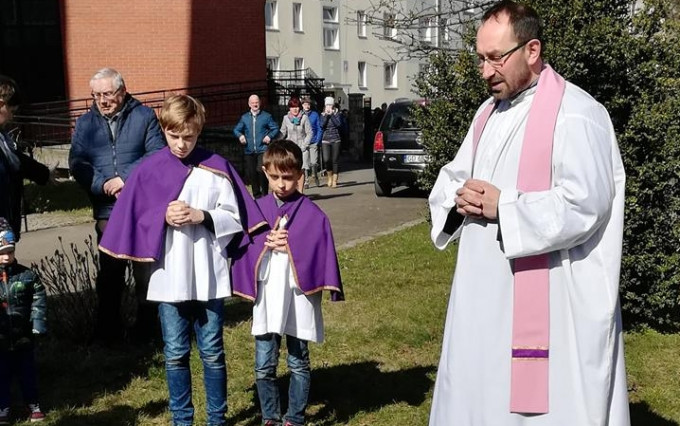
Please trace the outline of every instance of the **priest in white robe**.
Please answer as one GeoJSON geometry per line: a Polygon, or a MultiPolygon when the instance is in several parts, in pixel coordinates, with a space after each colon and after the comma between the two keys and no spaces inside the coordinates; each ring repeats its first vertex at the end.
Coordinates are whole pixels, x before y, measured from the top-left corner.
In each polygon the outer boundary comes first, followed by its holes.
{"type": "Polygon", "coordinates": [[[630,425],[619,301],[619,276],[622,245],[625,173],[608,111],[584,91],[565,81],[541,60],[540,19],[531,8],[505,0],[486,11],[476,37],[480,71],[493,96],[480,107],[455,159],[442,168],[429,198],[432,220],[431,237],[436,247],[443,250],[451,241],[460,240],[430,418],[430,426],[625,426],[630,425]],[[531,142],[546,145],[544,185],[535,183],[543,178],[532,171],[541,167],[531,142]],[[530,282],[528,289],[538,288],[535,293],[517,285],[526,268],[545,276],[530,282]],[[527,338],[544,343],[522,344],[522,326],[536,331],[527,338]],[[517,267],[527,259],[544,259],[544,267],[517,267]]]}

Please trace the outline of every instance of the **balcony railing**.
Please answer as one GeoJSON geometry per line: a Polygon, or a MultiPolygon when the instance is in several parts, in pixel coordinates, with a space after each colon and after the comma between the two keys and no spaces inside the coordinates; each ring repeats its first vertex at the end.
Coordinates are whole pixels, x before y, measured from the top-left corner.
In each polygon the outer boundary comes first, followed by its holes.
{"type": "Polygon", "coordinates": [[[311,68],[294,70],[268,70],[268,77],[270,84],[270,95],[274,103],[285,104],[290,96],[295,95],[297,96],[308,95],[314,98],[319,98],[323,96],[324,92],[324,79],[317,76],[311,68]]]}
{"type": "MultiPolygon", "coordinates": [[[[242,113],[247,110],[247,99],[252,94],[257,94],[262,98],[267,98],[267,81],[251,81],[250,82],[228,83],[143,92],[131,94],[138,100],[157,111],[160,109],[165,98],[172,94],[188,94],[200,100],[206,106],[206,125],[210,126],[229,125],[234,125],[242,113]]],[[[30,149],[37,146],[44,146],[68,144],[77,118],[91,109],[93,101],[90,97],[63,101],[36,103],[25,106],[19,114],[15,116],[16,133],[21,145],[30,149]]]]}

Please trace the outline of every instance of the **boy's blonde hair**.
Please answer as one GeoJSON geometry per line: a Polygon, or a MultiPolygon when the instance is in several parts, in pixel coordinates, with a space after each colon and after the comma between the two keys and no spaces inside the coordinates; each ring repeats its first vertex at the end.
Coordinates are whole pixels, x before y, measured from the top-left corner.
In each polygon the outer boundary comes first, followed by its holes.
{"type": "Polygon", "coordinates": [[[188,95],[179,94],[170,96],[165,99],[159,115],[159,121],[162,129],[180,132],[187,130],[194,130],[199,133],[202,129],[205,122],[206,115],[204,106],[200,101],[188,95]]]}
{"type": "Polygon", "coordinates": [[[269,144],[263,156],[263,166],[267,169],[271,166],[276,170],[290,172],[294,171],[299,172],[301,171],[303,162],[302,157],[302,152],[300,148],[295,142],[288,140],[276,140],[269,144]]]}

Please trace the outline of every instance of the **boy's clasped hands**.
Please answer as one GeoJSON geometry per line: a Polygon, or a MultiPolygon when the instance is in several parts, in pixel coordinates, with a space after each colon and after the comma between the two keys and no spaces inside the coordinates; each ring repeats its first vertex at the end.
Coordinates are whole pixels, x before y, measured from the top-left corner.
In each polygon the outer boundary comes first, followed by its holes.
{"type": "Polygon", "coordinates": [[[192,208],[187,202],[176,200],[169,203],[166,212],[165,217],[166,223],[171,226],[176,227],[181,227],[186,225],[203,223],[204,217],[204,212],[201,210],[192,208]]]}
{"type": "Polygon", "coordinates": [[[275,229],[268,234],[264,245],[269,249],[274,251],[281,252],[285,252],[287,243],[288,231],[285,229],[275,229]]]}

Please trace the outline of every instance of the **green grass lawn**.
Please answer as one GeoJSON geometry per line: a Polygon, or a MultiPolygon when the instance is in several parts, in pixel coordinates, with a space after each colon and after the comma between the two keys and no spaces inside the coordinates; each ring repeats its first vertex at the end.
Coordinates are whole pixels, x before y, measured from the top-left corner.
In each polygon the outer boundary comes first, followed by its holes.
{"type": "MultiPolygon", "coordinates": [[[[438,253],[430,244],[427,225],[423,224],[343,251],[339,253],[347,301],[340,303],[325,302],[326,342],[310,346],[313,368],[308,425],[426,425],[436,371],[456,249],[438,253]]],[[[113,350],[96,347],[79,347],[48,340],[40,344],[39,361],[43,406],[49,411],[47,425],[89,426],[96,425],[167,425],[169,421],[162,355],[159,346],[127,347],[113,350]]],[[[643,426],[672,426],[680,423],[680,336],[648,332],[627,334],[626,345],[633,424],[643,426]]],[[[228,365],[229,424],[256,426],[260,422],[254,389],[253,360],[254,343],[250,331],[251,304],[231,300],[227,307],[227,325],[224,333],[228,365]]],[[[199,358],[193,353],[194,400],[198,424],[205,424],[204,401],[199,358]]],[[[284,355],[281,359],[282,385],[288,386],[284,355]]]]}

